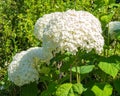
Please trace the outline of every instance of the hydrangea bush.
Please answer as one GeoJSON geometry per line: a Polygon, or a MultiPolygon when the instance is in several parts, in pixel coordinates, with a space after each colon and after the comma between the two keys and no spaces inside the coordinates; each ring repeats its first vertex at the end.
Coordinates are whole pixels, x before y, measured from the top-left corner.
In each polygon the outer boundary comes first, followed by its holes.
{"type": "MultiPolygon", "coordinates": [[[[42,47],[34,47],[16,54],[13,58],[13,60],[10,64],[8,68],[8,78],[18,86],[22,86],[26,84],[30,84],[32,82],[38,82],[39,78],[41,77],[40,74],[42,71],[45,75],[47,72],[48,74],[51,69],[44,66],[40,67],[40,62],[43,61],[45,65],[53,67],[53,71],[55,66],[58,70],[63,66],[67,66],[62,64],[66,62],[66,59],[70,63],[68,68],[68,72],[70,71],[69,76],[70,74],[70,83],[66,83],[61,85],[56,89],[52,88],[56,91],[53,95],[60,96],[69,96],[66,94],[77,94],[77,96],[81,94],[85,91],[86,91],[86,88],[84,88],[81,82],[82,81],[81,76],[81,74],[85,74],[90,73],[95,67],[94,63],[89,65],[90,64],[81,65],[84,64],[82,61],[86,53],[87,54],[88,54],[93,51],[99,56],[102,53],[104,44],[104,38],[102,35],[101,23],[100,22],[95,16],[90,13],[85,11],[68,10],[64,12],[56,12],[49,14],[47,14],[37,20],[36,25],[35,23],[34,33],[36,37],[37,38],[42,41],[42,47]],[[76,83],[72,83],[72,72],[76,73],[76,83]],[[53,60],[58,56],[55,54],[59,54],[59,52],[61,56],[64,55],[63,57],[58,59],[59,60],[53,60]],[[67,57],[72,59],[70,61],[65,58],[67,57]],[[65,56],[66,52],[67,52],[71,53],[65,56]],[[78,62],[82,64],[78,64],[75,62],[78,62]],[[69,87],[69,91],[68,89],[65,88],[69,87]],[[65,89],[66,91],[62,90],[65,89]],[[41,71],[38,70],[43,70],[41,71]]],[[[98,62],[98,67],[106,73],[110,75],[111,75],[114,79],[118,72],[118,69],[117,69],[112,66],[111,66],[104,62],[104,59],[103,62],[98,62]],[[111,69],[105,69],[108,67],[112,67],[114,73],[109,74],[111,69]]],[[[119,22],[111,22],[108,24],[109,32],[111,33],[117,29],[118,31],[119,29],[119,22]]],[[[108,94],[104,93],[104,89],[100,96],[103,96],[103,94],[106,94],[106,96],[111,95],[113,89],[111,85],[109,84],[105,84],[104,87],[109,86],[110,88],[110,93],[108,94]]],[[[62,74],[60,70],[59,71],[59,75],[61,75],[58,79],[64,78],[68,75],[63,75],[64,73],[62,74]]],[[[95,93],[93,94],[98,94],[95,90],[98,85],[94,85],[91,90],[95,93]]],[[[44,90],[41,95],[43,96],[46,94],[48,95],[49,93],[44,93],[44,90]]],[[[48,78],[52,80],[52,77],[48,78]]],[[[49,73],[53,76],[55,76],[51,74],[54,74],[49,73]]]]}
{"type": "Polygon", "coordinates": [[[13,57],[13,61],[10,64],[8,68],[8,74],[9,80],[10,80],[16,84],[16,85],[21,86],[25,84],[29,84],[31,82],[37,81],[39,78],[39,74],[37,68],[38,70],[38,65],[40,62],[40,60],[44,60],[44,58],[42,52],[42,48],[36,47],[32,48],[31,48],[25,51],[23,51],[19,53],[18,53],[13,57]]]}
{"type": "MultiPolygon", "coordinates": [[[[54,54],[61,52],[63,55],[66,51],[69,52],[73,55],[76,55],[78,52],[78,48],[80,48],[80,50],[85,50],[87,54],[88,53],[93,50],[95,50],[96,53],[99,54],[102,52],[104,44],[104,39],[102,35],[102,31],[100,21],[94,16],[88,12],[84,11],[81,11],[69,10],[65,12],[57,12],[49,14],[48,14],[37,20],[36,25],[35,23],[35,28],[34,32],[36,37],[41,40],[42,40],[42,47],[38,48],[40,47],[31,48],[26,51],[21,51],[23,52],[18,53],[13,57],[13,61],[10,64],[8,68],[8,74],[9,80],[10,80],[16,84],[16,85],[21,86],[25,85],[38,80],[40,76],[39,75],[38,69],[39,69],[38,65],[40,64],[40,60],[45,62],[50,63],[50,58],[51,60],[54,56],[54,54]]],[[[58,90],[56,94],[58,96],[62,93],[60,92],[59,94],[59,87],[58,90]]],[[[82,94],[82,91],[84,91],[84,89],[82,85],[80,85],[83,90],[78,94],[82,94]]],[[[79,86],[77,85],[72,85],[74,89],[74,86],[79,86]]]]}
{"type": "Polygon", "coordinates": [[[5,0],[0,2],[0,10],[2,14],[0,14],[0,36],[2,36],[0,44],[2,48],[0,48],[0,96],[64,96],[120,96],[120,72],[119,74],[120,68],[120,31],[119,27],[120,13],[120,5],[113,0],[99,0],[101,1],[93,0],[54,0],[24,0],[19,2],[10,0],[8,1],[5,0]],[[33,29],[35,36],[33,35],[33,29]]]}
{"type": "Polygon", "coordinates": [[[69,10],[68,11],[59,13],[57,12],[49,14],[48,14],[37,20],[37,22],[35,25],[35,33],[36,37],[43,41],[42,43],[43,49],[48,50],[51,52],[54,51],[58,52],[60,51],[62,52],[67,51],[73,53],[71,54],[76,54],[77,50],[78,52],[78,48],[79,48],[83,50],[87,50],[85,51],[90,52],[93,48],[96,52],[97,53],[101,53],[104,44],[104,40],[101,34],[102,34],[101,26],[100,22],[96,17],[89,13],[85,11],[81,11],[69,10]]]}

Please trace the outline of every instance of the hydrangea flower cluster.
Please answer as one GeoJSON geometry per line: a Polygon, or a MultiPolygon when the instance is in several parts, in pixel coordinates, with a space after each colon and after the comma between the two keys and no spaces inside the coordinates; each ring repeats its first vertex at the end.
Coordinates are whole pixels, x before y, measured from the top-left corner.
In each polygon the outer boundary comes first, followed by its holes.
{"type": "Polygon", "coordinates": [[[37,38],[40,40],[44,39],[43,38],[43,35],[44,29],[51,19],[58,17],[60,17],[58,16],[62,13],[60,12],[54,12],[56,13],[46,14],[41,18],[38,19],[35,25],[34,32],[34,34],[36,37],[37,38]]]}
{"type": "Polygon", "coordinates": [[[115,38],[120,35],[117,34],[120,34],[120,30],[119,32],[120,28],[120,21],[112,21],[107,24],[109,34],[110,34],[111,39],[117,39],[115,38]]]}
{"type": "Polygon", "coordinates": [[[120,21],[111,21],[111,23],[110,21],[108,25],[107,25],[109,29],[110,34],[111,33],[119,29],[120,29],[120,21]]]}
{"type": "Polygon", "coordinates": [[[39,74],[37,68],[39,66],[37,66],[39,62],[39,60],[44,60],[44,58],[42,52],[42,48],[40,47],[33,47],[35,48],[31,48],[26,51],[21,51],[23,52],[18,53],[13,57],[13,61],[10,64],[8,68],[8,74],[9,80],[15,83],[16,85],[21,86],[25,84],[27,84],[31,82],[37,81],[39,78],[39,74]]]}
{"type": "Polygon", "coordinates": [[[81,11],[69,10],[68,11],[59,13],[58,12],[46,15],[39,19],[38,20],[35,25],[35,31],[34,31],[37,36],[41,41],[42,38],[43,44],[43,49],[51,53],[52,51],[56,52],[60,52],[68,51],[72,53],[72,54],[76,54],[77,50],[78,52],[78,47],[89,52],[93,49],[99,54],[102,51],[104,43],[104,39],[102,35],[101,36],[102,32],[101,25],[99,21],[96,17],[89,13],[85,11],[81,11]]]}
{"type": "Polygon", "coordinates": [[[42,40],[42,47],[37,47],[31,48],[25,51],[18,53],[13,57],[13,61],[10,64],[8,68],[8,74],[9,80],[10,80],[16,84],[16,85],[21,86],[28,83],[36,81],[39,79],[39,73],[37,69],[38,66],[37,66],[40,60],[48,61],[53,57],[52,52],[63,52],[67,51],[72,53],[73,54],[77,54],[75,53],[79,50],[77,49],[80,48],[83,50],[86,50],[86,52],[90,52],[93,48],[98,54],[102,51],[104,43],[104,40],[101,34],[102,34],[101,25],[99,21],[96,17],[89,13],[85,11],[81,11],[69,10],[65,12],[57,12],[49,14],[47,14],[37,20],[35,27],[34,33],[36,37],[40,40],[42,40]]]}
{"type": "Polygon", "coordinates": [[[120,21],[112,21],[110,22],[109,22],[107,26],[108,27],[108,31],[112,36],[113,34],[116,30],[120,30],[120,21]]]}

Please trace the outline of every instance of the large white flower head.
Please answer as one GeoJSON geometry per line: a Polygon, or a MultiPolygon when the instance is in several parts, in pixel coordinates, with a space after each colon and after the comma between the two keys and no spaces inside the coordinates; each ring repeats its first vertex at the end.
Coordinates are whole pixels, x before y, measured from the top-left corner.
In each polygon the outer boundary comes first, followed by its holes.
{"type": "Polygon", "coordinates": [[[21,86],[25,84],[27,84],[31,82],[37,81],[39,78],[39,74],[37,68],[38,66],[37,65],[39,62],[39,60],[44,60],[44,58],[42,54],[42,48],[40,47],[33,47],[35,48],[31,48],[26,51],[22,51],[22,52],[16,54],[13,58],[13,60],[10,64],[8,68],[8,74],[9,80],[15,83],[16,85],[21,86]]]}
{"type": "Polygon", "coordinates": [[[54,12],[56,13],[47,14],[43,16],[43,17],[38,19],[35,25],[34,29],[34,33],[36,37],[40,40],[42,40],[43,36],[44,28],[46,28],[46,26],[49,22],[50,20],[54,18],[59,17],[59,14],[61,14],[61,12],[54,12]]]}
{"type": "MultiPolygon", "coordinates": [[[[102,49],[103,49],[104,41],[102,34],[101,36],[102,32],[101,25],[99,21],[96,17],[89,13],[85,11],[81,11],[69,10],[65,12],[60,12],[62,13],[57,16],[53,16],[55,17],[53,19],[52,17],[46,25],[44,29],[42,35],[43,33],[43,49],[49,50],[50,52],[54,51],[59,52],[59,51],[63,52],[66,51],[70,52],[74,54],[78,51],[78,47],[82,49],[87,51],[88,52],[92,50],[93,48],[96,52],[97,53],[101,53],[102,49]]],[[[41,31],[36,31],[39,32],[41,31]]],[[[35,27],[37,27],[36,25],[35,27]]]]}

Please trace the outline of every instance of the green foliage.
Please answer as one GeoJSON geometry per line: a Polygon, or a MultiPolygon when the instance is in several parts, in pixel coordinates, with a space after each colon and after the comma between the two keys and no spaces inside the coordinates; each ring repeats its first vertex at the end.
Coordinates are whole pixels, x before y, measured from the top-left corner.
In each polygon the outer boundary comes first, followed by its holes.
{"type": "Polygon", "coordinates": [[[36,82],[33,83],[29,84],[28,84],[21,87],[21,92],[20,96],[37,96],[37,91],[38,91],[36,82]]]}
{"type": "Polygon", "coordinates": [[[120,96],[120,79],[116,79],[114,82],[115,89],[118,93],[120,96]]]}
{"type": "Polygon", "coordinates": [[[49,85],[48,83],[48,87],[47,90],[42,91],[40,95],[41,96],[50,96],[55,94],[56,90],[56,88],[57,84],[54,82],[51,83],[51,81],[49,85]]]}
{"type": "Polygon", "coordinates": [[[82,85],[83,84],[76,84],[66,83],[61,85],[57,88],[56,95],[57,96],[77,96],[81,94],[83,94],[81,93],[85,90],[82,85]]]}
{"type": "Polygon", "coordinates": [[[114,14],[113,13],[111,14],[107,15],[109,14],[101,16],[100,21],[101,19],[101,23],[102,21],[105,25],[106,24],[111,21],[114,14]]]}
{"type": "Polygon", "coordinates": [[[74,67],[71,69],[73,70],[71,71],[76,72],[80,74],[85,74],[91,72],[95,66],[93,65],[87,65],[85,66],[86,65],[75,68],[77,67],[74,67]]]}
{"type": "Polygon", "coordinates": [[[95,93],[95,96],[111,96],[112,95],[112,91],[113,89],[111,85],[109,84],[97,84],[93,86],[91,90],[95,93]]]}
{"type": "Polygon", "coordinates": [[[109,34],[111,34],[111,38],[116,40],[120,41],[120,29],[116,29],[118,30],[113,30],[115,31],[109,34]]]}
{"type": "Polygon", "coordinates": [[[76,84],[73,84],[72,88],[74,93],[78,94],[79,95],[83,93],[84,90],[85,92],[85,89],[82,84],[78,84],[80,83],[76,84]]]}
{"type": "Polygon", "coordinates": [[[101,70],[110,75],[114,78],[116,77],[119,70],[118,69],[116,66],[117,65],[113,63],[101,62],[100,61],[99,65],[98,65],[101,70]]]}
{"type": "MultiPolygon", "coordinates": [[[[63,84],[59,87],[58,88],[56,92],[56,96],[68,96],[68,94],[73,94],[74,93],[69,93],[72,87],[72,84],[70,83],[66,84],[63,84]]],[[[69,96],[70,96],[71,95],[69,95],[69,96]]]]}
{"type": "Polygon", "coordinates": [[[113,34],[116,41],[112,40],[110,41],[106,25],[111,21],[120,21],[120,4],[115,3],[115,0],[0,0],[0,96],[37,96],[81,96],[79,95],[86,96],[119,96],[120,94],[120,37],[120,30],[116,30],[113,34]],[[41,17],[45,14],[50,14],[48,13],[60,11],[61,12],[69,9],[84,10],[88,11],[96,16],[101,22],[102,27],[103,31],[103,35],[105,39],[105,45],[103,53],[97,56],[94,52],[87,53],[83,53],[79,51],[76,56],[72,56],[71,53],[67,52],[63,54],[59,53],[54,56],[51,60],[49,65],[45,64],[42,64],[40,70],[40,78],[36,85],[35,83],[30,84],[19,87],[15,86],[13,83],[8,80],[7,72],[7,68],[9,64],[12,60],[12,58],[16,53],[34,46],[41,46],[42,42],[36,39],[33,34],[34,29],[34,25],[37,19],[41,17]],[[81,83],[76,83],[78,81],[81,83]]]}

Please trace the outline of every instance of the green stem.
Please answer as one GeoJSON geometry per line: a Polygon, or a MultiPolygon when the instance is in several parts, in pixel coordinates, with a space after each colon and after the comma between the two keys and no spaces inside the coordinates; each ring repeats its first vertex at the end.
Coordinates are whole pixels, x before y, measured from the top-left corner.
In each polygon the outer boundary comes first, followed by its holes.
{"type": "MultiPolygon", "coordinates": [[[[76,65],[76,79],[77,83],[80,83],[80,74],[78,72],[78,67],[77,69],[78,65],[77,67],[77,61],[75,65],[76,65]]],[[[76,60],[75,59],[75,61],[76,61],[76,60]]]]}
{"type": "Polygon", "coordinates": [[[72,65],[70,65],[70,83],[72,83],[72,65]]]}
{"type": "Polygon", "coordinates": [[[115,39],[115,43],[114,52],[114,56],[116,54],[117,48],[117,41],[115,39]]]}

